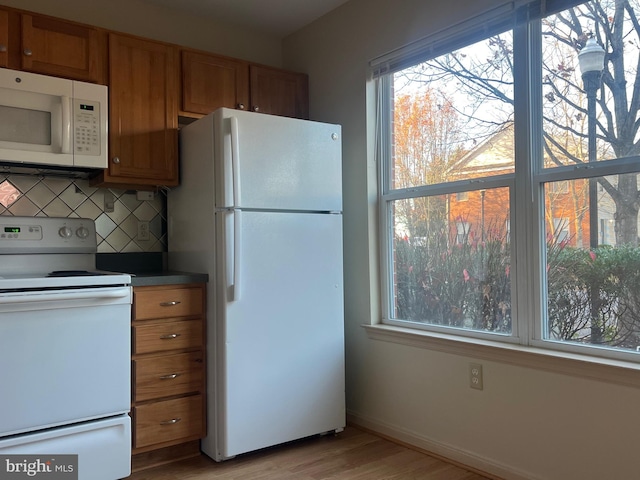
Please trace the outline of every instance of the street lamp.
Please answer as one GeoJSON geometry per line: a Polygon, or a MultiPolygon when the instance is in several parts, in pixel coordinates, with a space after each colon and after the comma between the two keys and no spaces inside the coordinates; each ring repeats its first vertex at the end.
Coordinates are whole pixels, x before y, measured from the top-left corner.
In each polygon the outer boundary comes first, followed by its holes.
{"type": "MultiPolygon", "coordinates": [[[[578,55],[578,59],[588,103],[587,107],[588,119],[588,163],[597,161],[596,154],[596,115],[595,111],[596,103],[596,95],[597,91],[600,87],[602,73],[604,66],[605,50],[598,44],[594,38],[589,38],[586,42],[585,46],[580,51],[578,55]]],[[[592,249],[598,246],[597,182],[595,178],[589,178],[589,219],[590,217],[589,230],[590,246],[592,249]]]]}
{"type": "MultiPolygon", "coordinates": [[[[605,51],[593,38],[589,38],[584,47],[578,54],[578,59],[588,103],[587,107],[588,119],[588,163],[597,162],[596,153],[596,94],[600,86],[604,62],[605,51]]],[[[589,227],[590,247],[593,251],[598,245],[597,182],[592,176],[589,180],[589,227]]],[[[596,344],[602,343],[602,330],[597,308],[599,293],[593,284],[591,285],[590,294],[591,326],[591,343],[596,344]]]]}
{"type": "Polygon", "coordinates": [[[480,192],[481,200],[481,241],[484,247],[485,237],[485,196],[486,190],[481,188],[480,192]]]}

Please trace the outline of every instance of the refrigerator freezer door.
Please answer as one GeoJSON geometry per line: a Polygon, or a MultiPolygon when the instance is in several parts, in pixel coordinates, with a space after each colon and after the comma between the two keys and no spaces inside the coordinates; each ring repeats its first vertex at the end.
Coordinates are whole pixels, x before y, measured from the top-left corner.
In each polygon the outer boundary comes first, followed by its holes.
{"type": "Polygon", "coordinates": [[[217,208],[234,207],[238,208],[319,211],[342,211],[341,126],[335,125],[227,109],[221,109],[215,112],[217,147],[217,180],[217,208]]]}
{"type": "MultiPolygon", "coordinates": [[[[239,300],[232,301],[222,298],[218,319],[218,374],[222,380],[218,398],[219,456],[224,458],[311,435],[343,428],[345,424],[342,242],[342,215],[244,211],[242,215],[242,240],[237,247],[242,260],[234,263],[242,270],[232,277],[241,282],[239,300]]],[[[222,285],[219,295],[226,297],[229,290],[222,285]]],[[[218,279],[220,284],[227,281],[229,277],[223,273],[218,279]]],[[[230,216],[221,212],[218,225],[230,216]]],[[[234,262],[227,257],[225,264],[234,262]]]]}

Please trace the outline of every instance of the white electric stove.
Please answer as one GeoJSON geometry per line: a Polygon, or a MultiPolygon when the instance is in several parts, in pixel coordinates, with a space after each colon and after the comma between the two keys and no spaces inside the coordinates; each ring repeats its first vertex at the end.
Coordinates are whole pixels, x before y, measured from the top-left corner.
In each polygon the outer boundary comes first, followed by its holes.
{"type": "Polygon", "coordinates": [[[0,396],[0,455],[11,454],[47,456],[65,454],[78,454],[78,478],[82,480],[114,480],[130,475],[131,434],[130,421],[130,328],[132,293],[130,275],[96,271],[96,230],[93,220],[73,218],[20,217],[0,216],[0,366],[0,384],[3,392],[0,396]]]}

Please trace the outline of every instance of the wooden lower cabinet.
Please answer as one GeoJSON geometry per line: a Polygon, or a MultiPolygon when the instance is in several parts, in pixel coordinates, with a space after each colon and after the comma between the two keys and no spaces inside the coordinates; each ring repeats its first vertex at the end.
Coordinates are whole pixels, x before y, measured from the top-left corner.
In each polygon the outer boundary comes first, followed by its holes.
{"type": "Polygon", "coordinates": [[[174,395],[180,395],[200,391],[203,382],[204,362],[202,352],[198,351],[179,354],[145,358],[134,360],[134,373],[136,381],[135,394],[135,402],[141,402],[174,395]]]}
{"type": "Polygon", "coordinates": [[[186,397],[140,405],[134,408],[134,422],[136,427],[135,448],[140,448],[160,444],[165,445],[169,442],[181,443],[190,440],[195,436],[199,438],[202,434],[202,427],[204,419],[202,410],[203,400],[202,395],[186,397]]]}
{"type": "Polygon", "coordinates": [[[132,396],[133,452],[134,456],[200,439],[205,436],[206,425],[205,376],[205,284],[161,286],[134,287],[134,297],[132,321],[132,396]]]}

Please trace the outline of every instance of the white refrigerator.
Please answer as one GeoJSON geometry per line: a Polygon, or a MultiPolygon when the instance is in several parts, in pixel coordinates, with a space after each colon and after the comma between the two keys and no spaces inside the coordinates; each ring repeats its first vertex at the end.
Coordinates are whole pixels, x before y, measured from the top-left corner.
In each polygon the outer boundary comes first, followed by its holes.
{"type": "Polygon", "coordinates": [[[207,436],[201,443],[202,451],[219,462],[240,454],[321,433],[341,431],[345,425],[341,126],[228,109],[221,109],[183,128],[180,133],[181,184],[168,193],[168,268],[208,274],[207,315],[207,436]]]}

